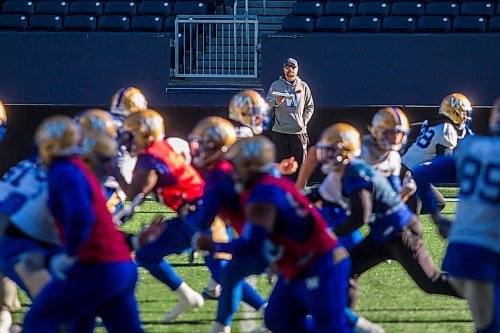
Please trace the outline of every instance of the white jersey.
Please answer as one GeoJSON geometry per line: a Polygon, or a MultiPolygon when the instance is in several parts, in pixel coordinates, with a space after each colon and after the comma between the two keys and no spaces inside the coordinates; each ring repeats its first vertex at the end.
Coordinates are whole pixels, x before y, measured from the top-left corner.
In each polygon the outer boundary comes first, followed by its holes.
{"type": "Polygon", "coordinates": [[[456,220],[450,232],[449,242],[472,244],[500,253],[500,137],[475,136],[466,138],[457,149],[454,156],[455,157],[460,187],[459,201],[456,213],[456,220]]]}
{"type": "Polygon", "coordinates": [[[23,160],[9,170],[3,177],[0,182],[0,212],[6,215],[10,216],[10,221],[25,234],[32,238],[46,243],[55,245],[60,244],[60,239],[56,228],[51,217],[48,206],[48,188],[47,175],[40,165],[30,160],[23,160]]]}
{"type": "Polygon", "coordinates": [[[456,127],[449,122],[441,123],[434,126],[429,126],[428,121],[424,121],[419,135],[413,144],[408,148],[407,152],[403,155],[402,160],[403,164],[411,170],[417,167],[419,164],[433,160],[437,155],[437,146],[440,145],[451,151],[457,146],[459,137],[456,127]]]}
{"type": "Polygon", "coordinates": [[[367,162],[386,177],[395,176],[399,177],[401,168],[401,157],[398,151],[394,151],[384,152],[380,150],[377,146],[373,136],[369,135],[365,135],[362,139],[361,144],[361,153],[360,158],[367,162]]]}
{"type": "Polygon", "coordinates": [[[190,164],[191,164],[191,155],[189,143],[185,140],[177,137],[170,137],[166,139],[167,143],[178,153],[185,157],[186,161],[190,164]]]}
{"type": "Polygon", "coordinates": [[[341,193],[342,185],[341,180],[342,182],[342,177],[338,173],[334,172],[329,172],[319,187],[318,191],[321,197],[329,202],[339,204],[344,210],[349,210],[349,199],[345,198],[341,193]]]}

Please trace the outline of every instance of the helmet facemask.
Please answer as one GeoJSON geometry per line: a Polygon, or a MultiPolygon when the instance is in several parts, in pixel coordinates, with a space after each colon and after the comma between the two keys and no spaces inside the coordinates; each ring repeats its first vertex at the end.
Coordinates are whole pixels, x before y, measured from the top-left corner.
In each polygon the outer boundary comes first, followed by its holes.
{"type": "Polygon", "coordinates": [[[347,151],[342,148],[340,144],[334,146],[325,144],[317,144],[316,147],[316,157],[318,162],[322,164],[321,169],[324,174],[327,174],[331,172],[335,172],[339,170],[342,166],[347,164],[354,156],[347,151]]]}

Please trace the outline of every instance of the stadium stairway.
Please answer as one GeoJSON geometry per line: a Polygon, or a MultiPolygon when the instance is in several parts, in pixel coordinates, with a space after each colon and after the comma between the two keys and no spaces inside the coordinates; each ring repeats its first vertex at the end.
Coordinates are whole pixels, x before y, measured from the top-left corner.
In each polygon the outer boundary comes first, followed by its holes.
{"type": "MultiPolygon", "coordinates": [[[[250,88],[258,91],[263,92],[261,77],[261,66],[262,54],[260,49],[262,36],[273,33],[281,29],[283,18],[290,14],[292,6],[296,0],[248,0],[248,15],[257,15],[259,23],[258,29],[258,50],[257,54],[258,58],[258,77],[255,79],[230,79],[226,78],[222,79],[193,78],[180,80],[173,80],[167,89],[167,93],[178,93],[190,91],[194,93],[209,90],[216,93],[236,92],[242,88],[250,88]]],[[[238,0],[237,15],[245,15],[245,0],[238,0]]],[[[219,31],[217,38],[227,38],[232,33],[227,31],[223,33],[219,31]]],[[[248,59],[243,59],[239,55],[237,60],[247,66],[248,59]]],[[[232,14],[234,10],[232,6],[227,6],[226,11],[227,14],[232,14]]],[[[242,37],[243,32],[239,30],[237,33],[238,40],[242,37]]],[[[242,46],[245,51],[252,46],[247,44],[242,46]]],[[[209,54],[206,54],[204,60],[209,60],[209,54]]],[[[249,61],[254,61],[252,56],[249,61]]],[[[213,57],[211,63],[215,63],[213,57]]],[[[201,67],[201,63],[197,64],[201,67]]]]}

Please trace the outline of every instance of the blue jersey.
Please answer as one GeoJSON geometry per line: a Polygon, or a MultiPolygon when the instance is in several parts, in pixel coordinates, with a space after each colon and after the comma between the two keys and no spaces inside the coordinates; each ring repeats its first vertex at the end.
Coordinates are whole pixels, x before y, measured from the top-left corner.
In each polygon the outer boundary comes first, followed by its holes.
{"type": "Polygon", "coordinates": [[[399,194],[394,191],[386,177],[375,170],[371,165],[360,159],[353,159],[346,167],[342,180],[342,192],[344,196],[348,197],[354,192],[361,189],[366,189],[372,193],[372,214],[370,226],[372,238],[376,241],[384,241],[391,238],[403,228],[412,218],[413,214],[404,203],[399,194]]]}
{"type": "Polygon", "coordinates": [[[192,230],[203,230],[209,228],[217,215],[221,216],[225,222],[230,224],[241,235],[244,222],[244,215],[239,196],[235,191],[234,187],[234,183],[231,177],[232,165],[227,161],[222,161],[215,166],[211,171],[207,172],[204,176],[205,183],[203,196],[197,203],[196,210],[185,218],[185,221],[192,230]]]}
{"type": "Polygon", "coordinates": [[[500,155],[498,154],[500,145],[500,137],[475,136],[466,138],[458,147],[454,155],[456,163],[460,188],[459,201],[456,213],[456,220],[451,230],[449,238],[450,243],[456,242],[477,245],[500,254],[500,155]]]}

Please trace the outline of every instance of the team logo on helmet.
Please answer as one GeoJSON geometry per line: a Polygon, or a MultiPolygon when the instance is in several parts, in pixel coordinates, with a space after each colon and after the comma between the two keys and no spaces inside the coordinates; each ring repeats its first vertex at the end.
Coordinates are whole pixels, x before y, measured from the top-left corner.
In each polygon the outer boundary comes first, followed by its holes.
{"type": "Polygon", "coordinates": [[[257,135],[261,134],[269,126],[269,107],[266,101],[256,92],[252,90],[244,90],[233,96],[229,104],[229,118],[238,122],[247,127],[251,128],[254,134],[257,135]]]}
{"type": "Polygon", "coordinates": [[[118,90],[113,96],[111,101],[110,110],[111,113],[121,116],[127,116],[135,112],[146,110],[148,106],[147,100],[143,94],[138,88],[132,87],[126,87],[118,90]]]}
{"type": "Polygon", "coordinates": [[[473,110],[471,103],[468,98],[464,95],[460,93],[453,93],[443,98],[439,110],[439,114],[443,115],[451,120],[454,124],[458,125],[463,126],[472,118],[472,114],[473,110]]]}
{"type": "Polygon", "coordinates": [[[401,109],[394,107],[386,107],[377,111],[377,112],[372,119],[369,129],[371,134],[374,138],[379,148],[385,151],[399,151],[405,143],[409,132],[409,123],[405,114],[401,109]]]}

